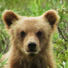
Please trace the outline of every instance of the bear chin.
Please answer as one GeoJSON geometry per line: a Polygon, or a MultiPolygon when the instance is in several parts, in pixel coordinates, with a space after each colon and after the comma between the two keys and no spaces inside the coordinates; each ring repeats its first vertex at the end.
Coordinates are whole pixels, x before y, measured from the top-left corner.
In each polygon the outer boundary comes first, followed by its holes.
{"type": "Polygon", "coordinates": [[[28,56],[33,57],[37,55],[39,53],[33,52],[29,52],[31,53],[27,53],[28,56]]]}
{"type": "Polygon", "coordinates": [[[29,56],[33,57],[37,55],[35,53],[31,53],[30,52],[29,56]]]}

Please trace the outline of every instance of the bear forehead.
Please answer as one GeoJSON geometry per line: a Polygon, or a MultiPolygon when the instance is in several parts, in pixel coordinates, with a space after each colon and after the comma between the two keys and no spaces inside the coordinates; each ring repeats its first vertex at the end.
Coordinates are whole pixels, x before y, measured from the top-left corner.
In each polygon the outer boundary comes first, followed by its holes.
{"type": "Polygon", "coordinates": [[[20,30],[29,31],[33,31],[34,32],[40,30],[48,30],[48,29],[50,26],[48,22],[46,22],[43,20],[41,19],[40,21],[40,18],[32,17],[34,18],[30,17],[27,17],[29,18],[22,18],[18,21],[16,23],[16,28],[19,28],[20,30]]]}

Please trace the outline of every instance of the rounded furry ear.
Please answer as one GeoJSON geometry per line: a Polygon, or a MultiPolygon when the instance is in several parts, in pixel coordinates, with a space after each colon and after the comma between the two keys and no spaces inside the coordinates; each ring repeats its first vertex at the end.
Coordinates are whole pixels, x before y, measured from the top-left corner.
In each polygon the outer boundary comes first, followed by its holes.
{"type": "Polygon", "coordinates": [[[53,25],[58,23],[59,19],[59,17],[56,11],[54,10],[51,10],[47,11],[44,15],[44,16],[51,26],[53,26],[53,25]]]}
{"type": "Polygon", "coordinates": [[[14,12],[10,10],[5,10],[7,11],[4,11],[2,16],[3,20],[7,27],[8,28],[14,23],[12,22],[18,20],[18,15],[14,13],[14,12]]]}

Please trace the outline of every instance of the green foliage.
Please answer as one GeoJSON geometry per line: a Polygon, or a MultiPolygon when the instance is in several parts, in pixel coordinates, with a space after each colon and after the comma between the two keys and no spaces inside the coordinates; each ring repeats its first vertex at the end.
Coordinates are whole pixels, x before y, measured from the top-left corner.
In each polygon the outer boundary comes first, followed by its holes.
{"type": "MultiPolygon", "coordinates": [[[[7,59],[5,59],[2,61],[0,61],[0,67],[1,68],[8,63],[6,63],[7,61],[7,59]]],[[[0,60],[1,60],[2,56],[2,52],[0,55],[0,60]]]]}
{"type": "Polygon", "coordinates": [[[0,24],[0,53],[4,51],[6,47],[6,46],[8,43],[8,37],[7,32],[4,28],[4,25],[2,24],[0,24]]]}
{"type": "Polygon", "coordinates": [[[56,58],[56,62],[58,63],[59,62],[62,66],[63,64],[62,63],[63,61],[67,61],[68,57],[68,48],[67,50],[68,45],[66,41],[65,43],[64,40],[60,39],[55,41],[57,42],[54,44],[54,50],[56,58]],[[58,59],[58,60],[57,61],[57,59],[58,59]]]}
{"type": "Polygon", "coordinates": [[[67,68],[68,68],[68,61],[64,62],[63,61],[63,66],[62,66],[58,64],[57,67],[60,68],[64,68],[62,67],[67,68]]]}
{"type": "MultiPolygon", "coordinates": [[[[26,1],[22,0],[10,0],[12,1],[8,0],[0,0],[0,51],[1,55],[0,53],[0,58],[1,60],[2,54],[3,53],[5,53],[8,49],[9,41],[8,37],[9,39],[9,37],[6,30],[5,31],[4,26],[1,18],[3,17],[1,16],[3,11],[8,9],[11,10],[12,10],[17,13],[24,16],[24,15],[29,16],[37,16],[41,15],[46,11],[50,9],[54,9],[59,13],[60,17],[60,21],[58,27],[61,29],[56,33],[55,33],[53,38],[54,46],[54,52],[55,56],[56,60],[55,58],[57,65],[57,67],[60,68],[68,68],[68,1],[66,0],[24,0],[26,1]]],[[[6,61],[6,60],[2,61],[3,62],[0,61],[0,68],[2,68],[6,61]]]]}

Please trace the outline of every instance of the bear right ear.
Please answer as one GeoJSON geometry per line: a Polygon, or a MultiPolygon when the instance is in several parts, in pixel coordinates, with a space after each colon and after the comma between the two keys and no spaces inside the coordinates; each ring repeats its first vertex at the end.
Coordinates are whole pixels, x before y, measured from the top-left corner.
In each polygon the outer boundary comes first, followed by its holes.
{"type": "Polygon", "coordinates": [[[44,18],[46,18],[49,23],[52,27],[56,24],[58,23],[59,19],[60,18],[55,10],[51,10],[47,11],[44,15],[43,14],[44,18]]]}
{"type": "Polygon", "coordinates": [[[3,21],[4,21],[6,26],[8,27],[6,28],[10,28],[10,27],[13,23],[13,21],[15,21],[19,19],[18,16],[19,15],[16,15],[13,11],[9,10],[5,10],[7,11],[4,11],[2,18],[3,16],[3,21]]]}

